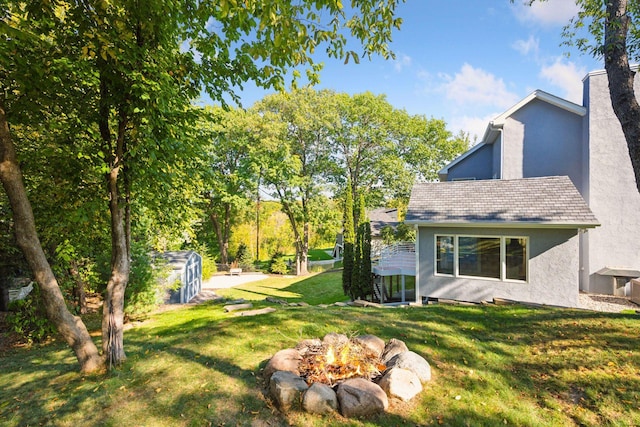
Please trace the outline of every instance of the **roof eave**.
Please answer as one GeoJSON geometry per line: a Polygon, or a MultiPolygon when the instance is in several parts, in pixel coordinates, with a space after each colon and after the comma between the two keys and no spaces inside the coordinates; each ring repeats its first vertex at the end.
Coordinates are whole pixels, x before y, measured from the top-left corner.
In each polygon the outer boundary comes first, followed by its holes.
{"type": "Polygon", "coordinates": [[[470,228],[534,228],[557,229],[580,229],[595,228],[601,225],[598,223],[571,223],[549,222],[536,222],[532,221],[524,222],[503,222],[499,221],[493,222],[488,221],[476,222],[440,222],[416,220],[406,220],[405,224],[417,227],[436,227],[443,228],[447,227],[470,228]]]}

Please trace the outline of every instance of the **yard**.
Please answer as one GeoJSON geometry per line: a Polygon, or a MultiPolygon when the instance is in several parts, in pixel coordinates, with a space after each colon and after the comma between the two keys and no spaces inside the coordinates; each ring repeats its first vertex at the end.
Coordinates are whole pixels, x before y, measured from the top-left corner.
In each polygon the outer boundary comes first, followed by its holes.
{"type": "Polygon", "coordinates": [[[277,309],[274,313],[253,317],[236,317],[224,312],[222,303],[208,303],[160,312],[125,332],[125,348],[129,358],[123,367],[103,376],[81,376],[71,352],[62,342],[55,341],[40,347],[5,350],[0,354],[0,425],[7,426],[43,425],[66,426],[87,425],[204,426],[345,425],[360,426],[435,425],[536,425],[640,425],[640,316],[629,314],[604,314],[587,311],[512,306],[434,306],[403,308],[318,307],[318,303],[342,300],[338,271],[309,277],[305,279],[269,279],[248,290],[229,290],[229,297],[251,296],[257,309],[269,305],[277,309]],[[338,416],[324,417],[298,413],[281,414],[262,396],[260,370],[271,355],[298,342],[302,338],[321,337],[330,332],[377,335],[383,339],[400,338],[432,364],[433,378],[423,393],[410,403],[393,402],[387,414],[364,419],[347,420],[338,416]],[[286,307],[261,301],[267,296],[313,304],[307,307],[286,307]]]}

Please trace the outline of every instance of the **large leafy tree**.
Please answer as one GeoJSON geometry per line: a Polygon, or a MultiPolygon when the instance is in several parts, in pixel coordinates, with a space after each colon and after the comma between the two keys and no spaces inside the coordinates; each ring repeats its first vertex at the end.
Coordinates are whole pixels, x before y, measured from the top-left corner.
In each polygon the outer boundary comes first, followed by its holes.
{"type": "MultiPolygon", "coordinates": [[[[437,171],[448,162],[467,149],[469,140],[463,135],[454,138],[446,129],[444,121],[409,115],[405,110],[399,110],[390,105],[384,95],[377,95],[368,92],[351,96],[339,93],[337,102],[340,118],[340,125],[332,129],[331,140],[333,157],[336,165],[333,180],[341,187],[348,179],[352,182],[353,200],[359,200],[359,194],[365,194],[367,206],[379,206],[395,200],[403,204],[407,203],[412,185],[417,180],[434,180],[437,176],[437,171]]],[[[355,222],[358,223],[357,212],[355,222]]]]}
{"type": "Polygon", "coordinates": [[[277,153],[267,151],[266,155],[280,159],[264,172],[265,182],[273,188],[275,197],[280,201],[283,211],[288,217],[295,237],[296,257],[296,274],[308,274],[307,261],[311,228],[313,216],[317,214],[319,205],[313,202],[320,198],[326,187],[330,159],[328,139],[331,130],[337,123],[336,109],[332,106],[333,92],[327,91],[316,91],[307,88],[268,96],[253,107],[262,114],[269,113],[281,123],[280,137],[276,146],[277,153]]]}
{"type": "Polygon", "coordinates": [[[357,60],[358,54],[346,48],[347,34],[362,45],[364,56],[380,53],[387,58],[391,54],[387,46],[393,27],[399,27],[401,20],[393,16],[397,0],[354,0],[347,12],[338,1],[329,0],[297,2],[264,0],[247,1],[240,4],[230,1],[215,2],[151,0],[142,5],[136,0],[115,0],[110,2],[54,1],[10,3],[2,8],[0,47],[1,56],[0,141],[0,178],[10,201],[14,218],[16,238],[41,288],[48,314],[75,352],[84,372],[102,368],[101,359],[82,322],[68,313],[57,282],[42,249],[17,157],[10,124],[27,122],[34,117],[55,121],[50,109],[54,104],[62,106],[65,113],[81,111],[82,123],[91,131],[95,144],[88,154],[102,158],[111,225],[111,272],[106,291],[103,318],[103,352],[109,364],[120,364],[125,358],[123,339],[124,296],[130,273],[131,210],[136,166],[159,165],[156,171],[164,172],[160,166],[180,152],[180,133],[187,128],[182,114],[203,85],[216,101],[250,79],[260,86],[283,88],[286,73],[293,67],[307,67],[309,80],[316,81],[319,68],[312,59],[312,53],[323,45],[330,57],[357,60]]]}
{"type": "Polygon", "coordinates": [[[212,109],[207,108],[199,125],[199,139],[205,144],[206,154],[202,159],[202,167],[203,183],[202,194],[206,202],[205,210],[217,238],[220,257],[219,263],[228,264],[230,236],[232,226],[242,220],[240,213],[248,207],[256,190],[260,171],[255,155],[255,148],[259,143],[257,124],[259,123],[259,117],[251,112],[239,109],[224,109],[217,107],[212,109]]]}

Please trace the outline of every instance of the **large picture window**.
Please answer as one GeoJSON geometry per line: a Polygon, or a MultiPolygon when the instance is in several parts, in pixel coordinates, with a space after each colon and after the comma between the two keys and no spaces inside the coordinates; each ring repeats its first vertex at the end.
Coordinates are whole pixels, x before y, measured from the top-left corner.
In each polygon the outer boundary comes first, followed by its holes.
{"type": "Polygon", "coordinates": [[[507,237],[448,235],[437,235],[435,239],[436,262],[436,274],[441,275],[477,277],[501,280],[527,281],[528,256],[527,245],[527,237],[507,237]]]}

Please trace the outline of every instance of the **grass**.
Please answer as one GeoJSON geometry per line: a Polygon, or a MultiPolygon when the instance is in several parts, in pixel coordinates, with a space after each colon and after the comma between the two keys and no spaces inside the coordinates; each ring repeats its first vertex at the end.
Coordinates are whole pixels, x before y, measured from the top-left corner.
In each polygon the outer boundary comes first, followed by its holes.
{"type": "MultiPolygon", "coordinates": [[[[314,426],[337,425],[363,426],[432,425],[504,425],[537,426],[607,425],[616,426],[640,425],[640,318],[636,315],[594,313],[586,311],[514,306],[434,306],[384,309],[343,307],[278,307],[275,313],[254,317],[235,317],[223,311],[222,304],[210,303],[158,313],[124,333],[128,360],[121,368],[104,375],[81,376],[69,348],[56,341],[40,347],[14,349],[0,354],[0,426],[50,425],[57,426],[95,425],[172,426],[238,425],[243,426],[314,426]],[[270,356],[304,338],[321,337],[330,332],[377,335],[386,340],[396,337],[405,341],[410,349],[424,356],[432,364],[433,378],[424,392],[410,403],[392,402],[390,413],[363,419],[346,420],[338,416],[323,417],[294,412],[282,415],[262,396],[259,370],[270,356]]],[[[326,273],[298,281],[291,279],[262,283],[261,288],[237,291],[253,295],[256,308],[267,304],[258,300],[268,294],[283,299],[310,301],[307,292],[326,295],[316,299],[326,301],[341,293],[337,273],[326,273]]]]}
{"type": "Polygon", "coordinates": [[[308,253],[308,260],[310,261],[314,261],[333,260],[334,258],[326,252],[328,251],[327,250],[331,251],[333,249],[331,248],[327,248],[329,249],[324,248],[326,249],[310,249],[308,253]]]}
{"type": "Polygon", "coordinates": [[[333,271],[320,274],[310,275],[303,279],[289,276],[283,277],[272,276],[263,280],[247,283],[233,288],[216,290],[218,294],[228,299],[244,299],[250,301],[257,301],[264,300],[268,295],[289,302],[297,302],[304,301],[311,305],[326,304],[331,304],[338,301],[343,301],[347,299],[344,295],[341,283],[341,271],[333,271]]]}

